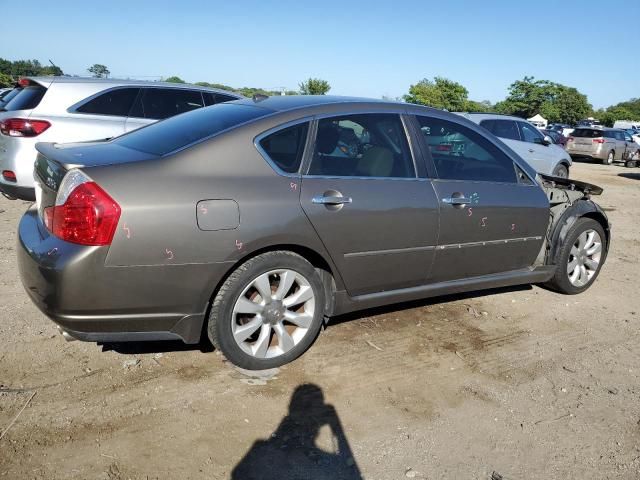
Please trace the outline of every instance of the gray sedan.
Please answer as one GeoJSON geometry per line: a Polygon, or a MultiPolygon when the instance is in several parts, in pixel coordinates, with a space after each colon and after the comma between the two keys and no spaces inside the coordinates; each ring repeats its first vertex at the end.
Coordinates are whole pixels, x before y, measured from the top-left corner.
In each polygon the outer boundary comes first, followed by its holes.
{"type": "Polygon", "coordinates": [[[527,163],[495,136],[460,116],[428,108],[397,103],[337,97],[296,96],[246,99],[192,111],[111,140],[89,144],[39,144],[35,171],[37,200],[20,221],[18,257],[23,284],[34,303],[60,327],[66,337],[98,342],[173,339],[196,344],[205,334],[233,363],[248,369],[270,368],[294,360],[311,345],[326,319],[351,311],[444,294],[526,283],[543,283],[564,294],[581,293],[593,283],[604,263],[610,240],[609,222],[601,208],[589,198],[602,189],[580,182],[538,175],[527,163]]]}

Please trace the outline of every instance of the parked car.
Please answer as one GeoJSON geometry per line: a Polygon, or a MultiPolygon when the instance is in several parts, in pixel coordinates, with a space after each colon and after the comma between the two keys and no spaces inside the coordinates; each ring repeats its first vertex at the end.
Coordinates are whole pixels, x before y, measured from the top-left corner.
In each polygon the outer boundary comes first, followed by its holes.
{"type": "Polygon", "coordinates": [[[312,344],[326,318],[356,310],[451,293],[525,283],[544,283],[564,294],[579,294],[593,284],[605,260],[611,236],[606,214],[589,197],[603,191],[594,185],[539,175],[501,140],[459,115],[416,105],[326,96],[289,96],[236,101],[188,112],[108,141],[88,144],[37,143],[37,202],[21,218],[18,236],[18,263],[22,281],[32,301],[62,329],[66,337],[90,341],[179,339],[197,344],[203,331],[231,362],[248,369],[270,368],[292,361],[312,344]],[[349,156],[334,155],[341,129],[351,129],[355,136],[349,156]]]}
{"type": "Polygon", "coordinates": [[[614,122],[613,128],[620,129],[631,129],[640,130],[640,121],[618,120],[614,122]]]}
{"type": "Polygon", "coordinates": [[[463,113],[462,115],[483,127],[498,137],[511,148],[515,151],[534,168],[541,173],[568,179],[570,167],[572,163],[571,157],[565,152],[563,148],[553,144],[552,139],[544,136],[538,129],[522,118],[504,115],[481,113],[463,113]]]}
{"type": "Polygon", "coordinates": [[[568,137],[575,127],[572,126],[568,124],[556,123],[548,125],[547,130],[550,130],[555,131],[561,134],[565,137],[568,137]]]}
{"type": "Polygon", "coordinates": [[[634,142],[630,135],[623,130],[610,128],[598,127],[578,127],[567,140],[566,151],[574,158],[586,158],[598,160],[605,164],[610,165],[615,161],[624,161],[630,158],[636,153],[640,153],[640,145],[634,142]]]}
{"type": "Polygon", "coordinates": [[[39,141],[60,142],[83,141],[114,137],[148,124],[184,112],[221,102],[238,99],[242,96],[225,91],[183,84],[65,77],[32,77],[20,79],[21,90],[0,110],[0,190],[5,196],[27,200],[34,200],[33,166],[37,153],[34,145],[39,141]]]}
{"type": "Polygon", "coordinates": [[[633,141],[636,143],[640,144],[640,130],[630,129],[625,130],[625,133],[631,136],[633,141]]]}
{"type": "Polygon", "coordinates": [[[560,132],[556,130],[541,130],[544,136],[545,135],[550,137],[553,141],[553,143],[564,148],[565,148],[567,138],[560,132]]]}

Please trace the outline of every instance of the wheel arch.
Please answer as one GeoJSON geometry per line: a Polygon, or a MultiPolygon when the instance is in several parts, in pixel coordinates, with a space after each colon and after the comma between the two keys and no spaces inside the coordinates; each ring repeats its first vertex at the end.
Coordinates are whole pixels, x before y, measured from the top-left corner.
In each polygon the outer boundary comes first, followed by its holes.
{"type": "Polygon", "coordinates": [[[598,222],[602,227],[605,233],[606,239],[606,243],[604,251],[605,259],[609,248],[611,237],[611,226],[605,213],[600,206],[591,200],[579,200],[565,210],[556,223],[552,230],[550,238],[550,250],[547,256],[546,264],[555,264],[557,255],[566,241],[567,234],[576,221],[582,218],[589,218],[598,222]]]}
{"type": "Polygon", "coordinates": [[[295,253],[299,255],[313,265],[320,276],[325,292],[325,315],[330,316],[334,308],[334,301],[335,293],[342,285],[340,277],[335,266],[331,261],[322,254],[309,247],[298,244],[283,243],[265,246],[248,252],[232,264],[228,268],[210,293],[207,303],[205,319],[203,327],[203,333],[206,328],[207,321],[212,303],[218,292],[229,276],[241,265],[251,259],[262,254],[275,251],[287,251],[295,253]]]}

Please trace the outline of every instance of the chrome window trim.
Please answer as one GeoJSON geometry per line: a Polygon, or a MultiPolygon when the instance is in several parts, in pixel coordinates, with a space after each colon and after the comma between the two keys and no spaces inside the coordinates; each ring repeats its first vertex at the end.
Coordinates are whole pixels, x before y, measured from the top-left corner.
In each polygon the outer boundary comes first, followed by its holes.
{"type": "MultiPolygon", "coordinates": [[[[382,114],[395,115],[399,117],[405,136],[406,142],[409,148],[409,152],[414,171],[414,177],[374,177],[327,175],[313,175],[308,173],[313,159],[313,150],[309,153],[311,157],[306,168],[306,173],[302,175],[302,178],[346,179],[367,179],[417,180],[424,179],[418,176],[418,170],[416,162],[416,157],[406,119],[407,112],[401,108],[396,109],[382,110],[365,109],[361,111],[349,111],[337,113],[333,112],[313,115],[316,123],[323,119],[338,117],[343,117],[355,115],[363,115],[382,114]]],[[[315,142],[316,138],[314,137],[313,145],[310,146],[315,150],[315,142]]],[[[315,133],[317,136],[317,128],[315,133]]]]}
{"type": "Polygon", "coordinates": [[[303,118],[289,121],[271,128],[257,135],[254,139],[253,144],[260,154],[277,174],[281,176],[290,178],[295,177],[300,177],[300,170],[304,162],[306,152],[309,147],[309,138],[311,131],[311,124],[313,120],[313,116],[308,116],[303,118]],[[260,142],[266,137],[279,131],[304,123],[310,123],[307,132],[307,136],[301,159],[300,164],[295,172],[286,172],[279,167],[270,157],[266,151],[261,147],[260,142]]]}

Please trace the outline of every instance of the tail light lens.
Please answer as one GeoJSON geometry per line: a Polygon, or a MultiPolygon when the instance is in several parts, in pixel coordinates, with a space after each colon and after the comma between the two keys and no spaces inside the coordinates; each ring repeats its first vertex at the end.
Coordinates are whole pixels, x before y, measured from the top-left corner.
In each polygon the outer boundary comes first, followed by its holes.
{"type": "Polygon", "coordinates": [[[592,141],[592,142],[597,144],[601,144],[605,143],[605,139],[603,138],[594,138],[592,141]]]}
{"type": "Polygon", "coordinates": [[[39,135],[49,128],[52,125],[47,121],[16,118],[10,118],[12,119],[7,119],[0,122],[0,133],[1,133],[7,136],[18,137],[35,137],[39,135]]]}
{"type": "Polygon", "coordinates": [[[112,241],[120,216],[121,210],[119,205],[97,184],[79,170],[70,170],[63,180],[58,191],[55,206],[44,208],[44,219],[45,225],[50,232],[57,237],[68,242],[84,245],[110,245],[112,241]]]}
{"type": "Polygon", "coordinates": [[[17,180],[15,172],[8,170],[3,170],[2,172],[2,176],[5,181],[12,182],[14,183],[18,181],[17,180]]]}

